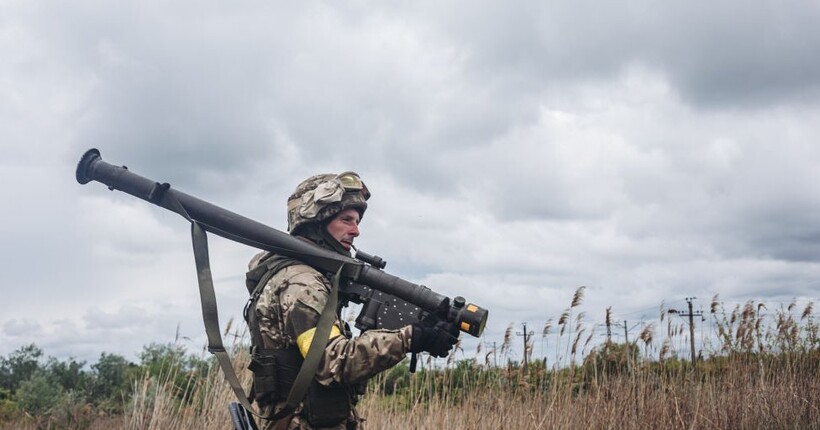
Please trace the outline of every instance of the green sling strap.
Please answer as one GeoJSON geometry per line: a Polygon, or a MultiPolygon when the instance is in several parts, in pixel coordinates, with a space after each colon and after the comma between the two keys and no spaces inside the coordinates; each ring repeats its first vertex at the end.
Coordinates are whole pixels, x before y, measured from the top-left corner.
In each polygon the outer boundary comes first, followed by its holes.
{"type": "Polygon", "coordinates": [[[206,232],[198,222],[191,218],[180,202],[169,193],[165,193],[162,197],[177,213],[192,223],[191,233],[199,287],[203,319],[208,340],[208,351],[216,357],[226,379],[242,406],[253,414],[267,420],[277,420],[291,414],[305,397],[309,384],[316,374],[334,321],[338,302],[339,281],[344,264],[340,266],[332,281],[332,288],[319,319],[314,337],[288,396],[286,406],[273,416],[264,416],[254,410],[238,379],[229,355],[224,347],[219,326],[216,298],[210,266],[206,232]]]}

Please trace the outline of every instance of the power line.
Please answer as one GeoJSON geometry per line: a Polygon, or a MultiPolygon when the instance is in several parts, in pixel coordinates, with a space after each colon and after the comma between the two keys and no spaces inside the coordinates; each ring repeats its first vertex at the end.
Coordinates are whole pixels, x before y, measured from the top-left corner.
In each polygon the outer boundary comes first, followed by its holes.
{"type": "MultiPolygon", "coordinates": [[[[637,314],[646,314],[653,311],[657,311],[661,308],[656,305],[642,309],[626,312],[622,312],[614,314],[620,317],[629,316],[637,314]]],[[[668,303],[668,305],[673,305],[684,300],[685,299],[678,299],[668,303]]],[[[666,303],[664,300],[662,303],[666,303]]]]}

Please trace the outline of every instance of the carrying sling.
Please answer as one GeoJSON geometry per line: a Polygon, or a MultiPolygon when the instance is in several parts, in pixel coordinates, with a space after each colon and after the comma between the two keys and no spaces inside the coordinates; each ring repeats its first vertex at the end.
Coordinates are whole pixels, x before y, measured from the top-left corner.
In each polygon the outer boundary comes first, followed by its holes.
{"type": "Polygon", "coordinates": [[[207,234],[198,221],[192,219],[179,201],[170,193],[162,193],[160,199],[170,204],[174,211],[191,222],[191,232],[203,318],[208,342],[208,351],[216,357],[227,381],[242,406],[252,414],[267,420],[278,420],[291,414],[304,399],[311,381],[316,375],[336,314],[338,299],[339,282],[344,264],[342,263],[332,280],[332,287],[318,322],[315,335],[288,395],[285,407],[274,415],[264,416],[252,407],[246,394],[239,381],[228,353],[224,347],[218,321],[217,305],[209,259],[207,240],[207,234]]]}

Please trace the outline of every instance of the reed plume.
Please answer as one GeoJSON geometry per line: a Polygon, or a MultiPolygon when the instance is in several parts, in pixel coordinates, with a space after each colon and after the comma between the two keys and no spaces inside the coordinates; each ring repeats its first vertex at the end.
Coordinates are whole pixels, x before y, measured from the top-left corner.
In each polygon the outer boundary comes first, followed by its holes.
{"type": "Polygon", "coordinates": [[[809,302],[804,309],[804,310],[801,315],[801,320],[804,320],[812,315],[813,309],[813,302],[809,302]]]}
{"type": "Polygon", "coordinates": [[[550,334],[552,327],[552,318],[551,318],[546,321],[546,322],[542,330],[542,338],[547,336],[550,334]]]}
{"type": "Polygon", "coordinates": [[[510,323],[510,324],[505,331],[501,348],[500,352],[503,354],[508,351],[511,344],[513,327],[513,323],[510,323]]]}
{"type": "Polygon", "coordinates": [[[576,291],[573,296],[573,299],[571,304],[571,308],[577,307],[578,306],[582,303],[584,296],[584,292],[586,288],[585,286],[580,286],[576,291]]]}

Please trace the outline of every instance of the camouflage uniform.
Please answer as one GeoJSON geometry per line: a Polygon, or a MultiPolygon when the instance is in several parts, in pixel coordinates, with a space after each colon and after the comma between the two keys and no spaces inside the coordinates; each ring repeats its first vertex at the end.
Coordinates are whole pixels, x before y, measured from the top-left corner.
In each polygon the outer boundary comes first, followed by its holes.
{"type": "MultiPolygon", "coordinates": [[[[295,346],[299,336],[315,328],[331,288],[328,279],[310,266],[299,264],[286,267],[275,274],[265,286],[255,309],[265,349],[282,349],[295,346]]],[[[337,317],[316,378],[322,384],[353,384],[365,381],[370,377],[393,366],[404,358],[409,350],[411,335],[411,326],[396,330],[370,330],[353,339],[345,335],[345,327],[337,317]]],[[[306,429],[311,428],[299,415],[301,407],[296,412],[288,429],[306,429]]],[[[251,261],[251,270],[262,258],[261,254],[251,261]]],[[[352,407],[350,420],[355,422],[359,419],[352,407]]],[[[274,406],[276,411],[285,405],[283,401],[274,406]]],[[[334,428],[345,429],[347,424],[343,422],[334,428]]],[[[273,428],[273,422],[268,422],[266,428],[273,428]]],[[[269,414],[272,409],[268,408],[264,414],[269,414]]],[[[308,348],[303,347],[303,356],[308,348]]]]}
{"type": "MultiPolygon", "coordinates": [[[[297,263],[279,269],[266,284],[254,308],[264,348],[277,350],[298,347],[303,358],[306,354],[332,286],[327,277],[308,265],[297,263]]],[[[352,389],[351,385],[363,382],[378,373],[393,366],[403,359],[409,351],[413,327],[408,326],[398,330],[370,330],[353,339],[337,315],[315,379],[322,385],[343,384],[352,389]]],[[[349,255],[336,241],[323,239],[324,227],[318,229],[321,221],[329,219],[348,207],[356,208],[363,215],[370,193],[355,173],[347,172],[340,175],[316,175],[302,182],[288,201],[288,220],[290,233],[305,237],[326,248],[349,255]],[[355,176],[352,183],[350,174],[355,176]]],[[[312,429],[303,413],[304,402],[296,409],[287,429],[312,429]]],[[[349,418],[327,428],[346,429],[351,424],[362,424],[351,403],[349,418]]],[[[253,258],[249,265],[251,271],[271,255],[264,251],[253,258]]],[[[268,415],[283,408],[287,402],[281,400],[276,404],[263,408],[263,414],[268,415]]],[[[273,429],[277,422],[263,422],[266,429],[273,429]]]]}

